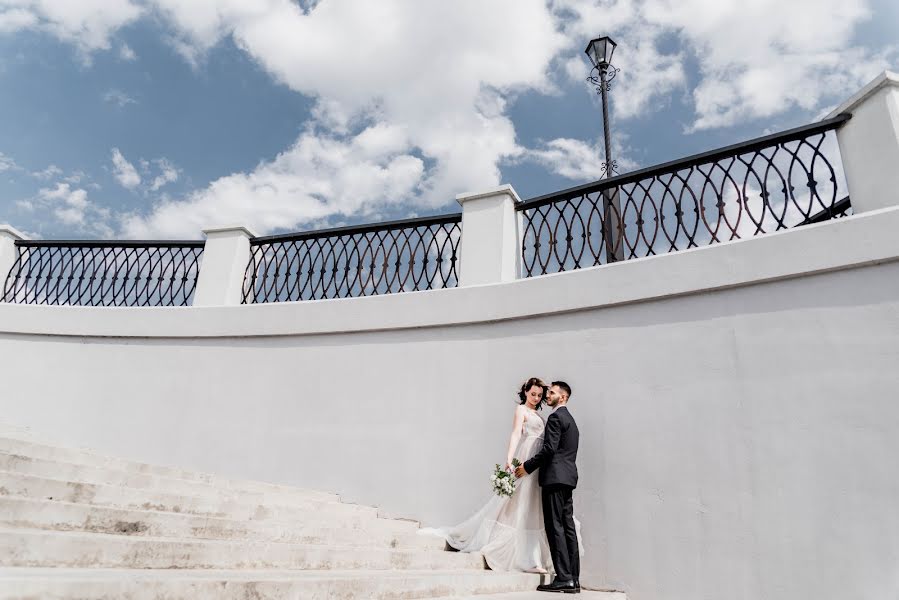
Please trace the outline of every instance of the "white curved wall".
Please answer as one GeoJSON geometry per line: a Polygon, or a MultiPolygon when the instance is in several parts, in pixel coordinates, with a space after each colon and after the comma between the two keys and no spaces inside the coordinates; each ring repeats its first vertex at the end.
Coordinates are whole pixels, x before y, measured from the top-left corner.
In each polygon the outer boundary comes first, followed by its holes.
{"type": "Polygon", "coordinates": [[[899,209],[887,209],[812,227],[705,249],[506,284],[362,299],[240,307],[130,309],[0,305],[1,422],[30,428],[46,437],[138,459],[338,491],[350,500],[378,504],[388,514],[420,518],[429,525],[459,522],[488,497],[487,476],[504,453],[517,383],[531,375],[567,380],[575,390],[570,406],[583,434],[576,508],[585,525],[585,583],[625,589],[634,600],[894,598],[899,591],[899,402],[899,236],[899,209]]]}

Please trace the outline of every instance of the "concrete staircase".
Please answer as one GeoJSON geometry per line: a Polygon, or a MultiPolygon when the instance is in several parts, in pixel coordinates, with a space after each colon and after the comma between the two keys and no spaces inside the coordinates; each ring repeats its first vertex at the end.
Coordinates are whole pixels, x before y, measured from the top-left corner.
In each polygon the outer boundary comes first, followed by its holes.
{"type": "MultiPolygon", "coordinates": [[[[337,495],[265,483],[239,480],[101,456],[89,451],[59,448],[5,432],[0,437],[0,599],[193,599],[444,598],[517,599],[546,596],[532,591],[540,581],[540,575],[490,572],[479,555],[445,552],[442,540],[417,534],[418,522],[379,518],[377,508],[343,503],[337,495]]],[[[591,592],[582,598],[623,599],[621,594],[591,592]]]]}

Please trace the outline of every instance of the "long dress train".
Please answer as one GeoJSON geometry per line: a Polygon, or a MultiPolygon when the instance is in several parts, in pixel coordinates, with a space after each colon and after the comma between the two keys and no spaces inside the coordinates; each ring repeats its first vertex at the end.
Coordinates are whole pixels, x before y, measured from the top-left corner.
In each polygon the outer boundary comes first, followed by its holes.
{"type": "MultiPolygon", "coordinates": [[[[454,527],[422,529],[422,534],[435,534],[444,538],[451,547],[464,552],[481,552],[490,568],[497,571],[553,572],[552,561],[543,521],[542,498],[536,472],[517,480],[515,490],[511,497],[493,495],[485,505],[468,519],[454,527]]],[[[533,411],[527,411],[523,426],[522,437],[513,456],[523,463],[543,447],[544,421],[533,411]]],[[[580,545],[580,523],[575,520],[580,545]]]]}

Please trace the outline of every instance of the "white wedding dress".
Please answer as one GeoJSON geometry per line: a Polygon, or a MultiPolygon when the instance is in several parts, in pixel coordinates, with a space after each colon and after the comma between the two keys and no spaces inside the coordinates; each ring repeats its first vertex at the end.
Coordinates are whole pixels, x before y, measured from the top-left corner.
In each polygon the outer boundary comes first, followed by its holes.
{"type": "MultiPolygon", "coordinates": [[[[463,552],[481,552],[490,568],[497,571],[553,572],[552,561],[543,522],[542,498],[538,480],[538,471],[516,480],[515,491],[511,497],[493,495],[485,505],[467,520],[454,527],[421,529],[422,534],[435,534],[444,538],[451,547],[463,552]]],[[[537,453],[543,445],[544,422],[535,411],[526,410],[521,439],[513,456],[523,463],[537,453]]],[[[580,523],[575,519],[576,528],[580,545],[580,523]]]]}

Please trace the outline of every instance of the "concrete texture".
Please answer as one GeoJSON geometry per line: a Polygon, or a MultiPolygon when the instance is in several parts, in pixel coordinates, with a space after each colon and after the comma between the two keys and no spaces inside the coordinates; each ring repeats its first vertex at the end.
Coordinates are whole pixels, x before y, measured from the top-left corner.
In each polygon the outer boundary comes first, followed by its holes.
{"type": "MultiPolygon", "coordinates": [[[[530,600],[531,592],[540,582],[540,576],[525,574],[499,574],[482,571],[342,571],[336,570],[304,572],[292,571],[213,571],[191,570],[162,571],[121,569],[108,570],[36,569],[0,569],[0,599],[83,600],[163,600],[212,598],[222,600],[346,600],[354,599],[379,600],[468,597],[514,590],[525,592],[524,600],[530,600]]],[[[607,600],[625,600],[620,595],[607,600]]],[[[581,598],[592,598],[582,593],[581,598]]]]}
{"type": "Polygon", "coordinates": [[[330,495],[247,481],[230,481],[226,488],[215,488],[217,477],[180,471],[184,479],[168,478],[169,469],[114,460],[79,450],[69,450],[9,437],[0,437],[0,447],[17,450],[19,454],[3,454],[0,475],[0,600],[29,598],[77,600],[88,599],[265,598],[427,598],[528,590],[541,581],[540,576],[486,572],[481,555],[445,551],[443,540],[419,534],[417,522],[378,518],[374,508],[346,505],[330,495]],[[236,496],[244,502],[257,501],[259,510],[252,517],[226,518],[198,507],[205,502],[227,507],[236,496]],[[158,488],[181,491],[193,512],[184,513],[181,507],[156,506],[164,495],[158,488]],[[140,496],[156,509],[126,507],[140,496]],[[281,507],[291,515],[282,515],[269,503],[272,498],[288,503],[281,507]],[[105,480],[94,485],[81,479],[105,480]]]}

